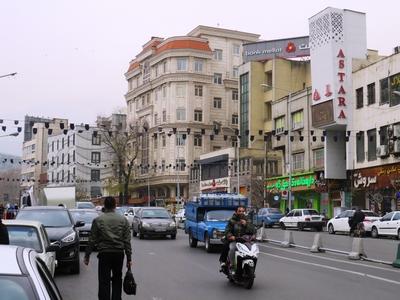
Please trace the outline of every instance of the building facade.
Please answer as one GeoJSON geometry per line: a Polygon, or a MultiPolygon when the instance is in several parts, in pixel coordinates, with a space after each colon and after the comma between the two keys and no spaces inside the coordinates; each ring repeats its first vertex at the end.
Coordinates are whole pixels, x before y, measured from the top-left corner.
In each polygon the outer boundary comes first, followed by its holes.
{"type": "Polygon", "coordinates": [[[233,134],[238,125],[238,67],[242,62],[242,43],[258,41],[259,35],[211,27],[198,26],[186,36],[165,39],[153,37],[131,63],[128,71],[125,75],[128,82],[128,91],[125,95],[128,107],[127,123],[141,127],[141,150],[137,164],[136,183],[132,186],[134,198],[174,200],[178,198],[188,199],[189,175],[190,169],[201,154],[229,147],[234,141],[233,134]]]}

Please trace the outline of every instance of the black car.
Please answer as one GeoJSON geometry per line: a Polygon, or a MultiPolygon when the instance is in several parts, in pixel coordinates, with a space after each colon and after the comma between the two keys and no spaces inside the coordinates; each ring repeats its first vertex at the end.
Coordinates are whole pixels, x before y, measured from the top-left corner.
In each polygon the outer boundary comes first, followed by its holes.
{"type": "Polygon", "coordinates": [[[63,267],[67,266],[71,268],[71,273],[76,274],[80,273],[79,244],[79,236],[76,228],[84,226],[84,222],[80,221],[74,222],[70,212],[66,208],[58,206],[36,206],[34,207],[26,207],[20,210],[15,219],[26,220],[33,220],[41,222],[45,228],[48,236],[51,242],[59,241],[60,247],[58,251],[56,251],[57,267],[63,267]]]}
{"type": "Polygon", "coordinates": [[[81,227],[78,228],[78,230],[80,241],[80,246],[82,247],[87,246],[91,232],[91,229],[92,223],[95,218],[99,216],[99,214],[96,210],[90,209],[70,209],[70,212],[73,218],[75,223],[79,221],[81,221],[85,223],[85,225],[81,227]]]}
{"type": "Polygon", "coordinates": [[[142,207],[137,213],[134,217],[132,225],[132,232],[135,237],[138,233],[141,240],[146,236],[165,236],[170,235],[172,240],[176,238],[177,231],[176,224],[166,209],[161,207],[142,207]]]}

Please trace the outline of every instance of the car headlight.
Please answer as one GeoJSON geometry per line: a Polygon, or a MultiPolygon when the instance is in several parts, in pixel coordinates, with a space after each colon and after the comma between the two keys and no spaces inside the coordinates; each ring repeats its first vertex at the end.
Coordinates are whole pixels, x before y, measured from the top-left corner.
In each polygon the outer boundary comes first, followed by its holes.
{"type": "Polygon", "coordinates": [[[148,228],[152,226],[148,223],[144,222],[143,221],[142,226],[148,228]]]}
{"type": "Polygon", "coordinates": [[[267,220],[271,220],[271,219],[268,215],[266,218],[267,220]]]}
{"type": "Polygon", "coordinates": [[[60,240],[65,243],[70,243],[74,241],[76,237],[76,233],[74,230],[73,232],[69,234],[60,240]]]}
{"type": "Polygon", "coordinates": [[[176,223],[174,222],[170,222],[169,225],[171,227],[175,227],[176,225],[176,223]]]}

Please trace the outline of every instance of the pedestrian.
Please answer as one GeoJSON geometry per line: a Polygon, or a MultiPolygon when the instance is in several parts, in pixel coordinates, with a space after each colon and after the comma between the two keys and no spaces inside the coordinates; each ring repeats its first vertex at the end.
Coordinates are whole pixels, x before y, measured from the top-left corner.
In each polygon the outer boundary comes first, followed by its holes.
{"type": "Polygon", "coordinates": [[[350,235],[354,234],[355,229],[356,229],[358,224],[363,222],[365,218],[365,215],[360,208],[357,208],[352,218],[349,218],[350,231],[350,235]]]}
{"type": "Polygon", "coordinates": [[[289,212],[289,208],[287,206],[285,211],[287,215],[289,212]]]}
{"type": "Polygon", "coordinates": [[[0,244],[8,245],[9,243],[9,237],[7,227],[2,223],[2,219],[0,217],[0,244]]]}
{"type": "Polygon", "coordinates": [[[127,259],[126,265],[129,269],[132,265],[132,258],[131,239],[129,223],[125,217],[115,213],[116,202],[114,197],[106,197],[104,203],[105,210],[103,214],[93,220],[90,236],[84,259],[84,264],[88,266],[90,255],[96,245],[98,252],[98,300],[121,300],[122,286],[122,272],[124,257],[124,251],[127,259]],[[110,281],[112,281],[112,294],[110,291],[110,281]]]}

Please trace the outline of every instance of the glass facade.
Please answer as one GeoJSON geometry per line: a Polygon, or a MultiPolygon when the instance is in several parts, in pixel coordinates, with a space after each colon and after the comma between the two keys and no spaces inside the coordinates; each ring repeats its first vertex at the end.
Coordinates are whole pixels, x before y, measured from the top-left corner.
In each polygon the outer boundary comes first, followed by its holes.
{"type": "Polygon", "coordinates": [[[249,123],[248,125],[249,119],[249,73],[246,73],[240,76],[240,134],[242,138],[240,140],[240,146],[243,147],[248,147],[248,139],[246,135],[246,131],[249,130],[249,123]]]}

